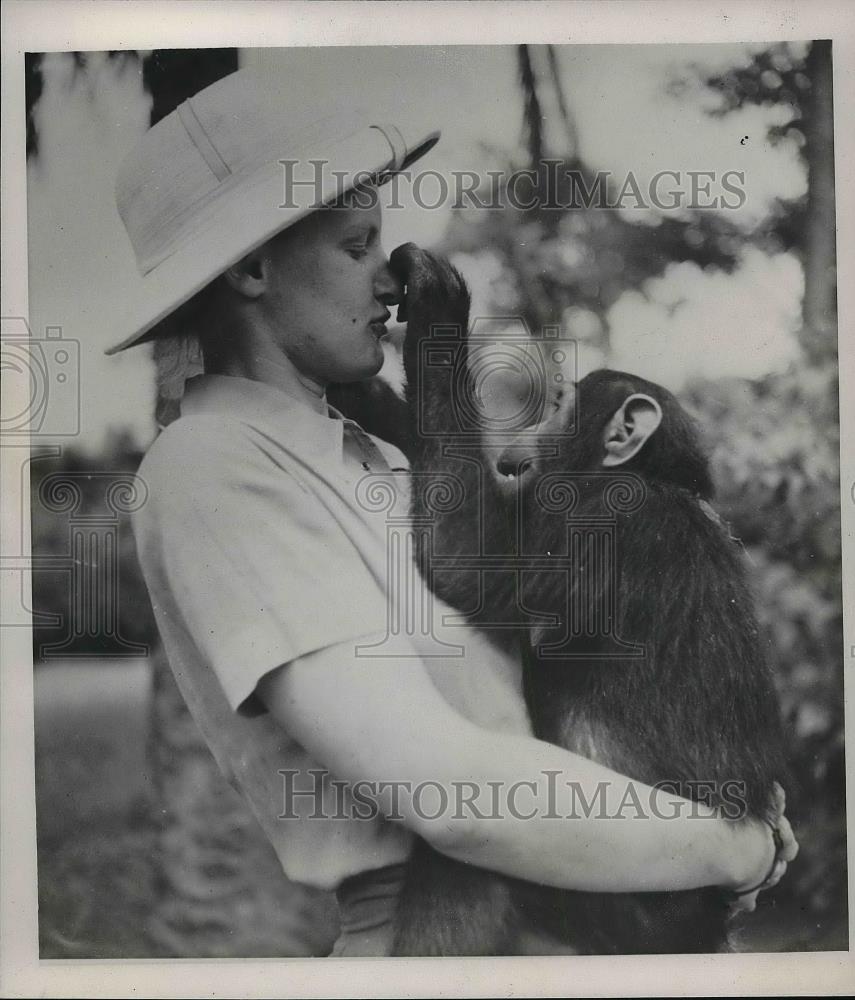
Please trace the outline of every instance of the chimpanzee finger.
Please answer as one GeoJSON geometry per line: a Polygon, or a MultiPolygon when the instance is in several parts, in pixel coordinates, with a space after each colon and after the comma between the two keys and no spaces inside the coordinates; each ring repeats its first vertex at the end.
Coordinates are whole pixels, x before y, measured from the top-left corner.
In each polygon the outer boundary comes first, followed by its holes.
{"type": "Polygon", "coordinates": [[[394,249],[390,255],[389,264],[390,268],[400,282],[405,291],[404,297],[398,305],[397,316],[397,322],[406,322],[408,317],[407,310],[407,302],[410,292],[411,276],[416,255],[422,252],[414,243],[408,242],[394,249]]]}
{"type": "Polygon", "coordinates": [[[424,296],[428,288],[434,284],[439,284],[440,263],[433,255],[410,242],[395,248],[390,257],[390,268],[405,288],[405,294],[398,306],[397,315],[397,322],[407,322],[412,314],[412,309],[418,299],[424,296]]]}
{"type": "Polygon", "coordinates": [[[422,249],[413,243],[408,243],[395,248],[390,257],[390,268],[405,287],[405,297],[398,307],[397,318],[399,322],[409,321],[413,315],[413,310],[423,301],[429,301],[435,306],[440,305],[440,310],[437,319],[446,320],[450,317],[441,315],[444,310],[442,304],[449,306],[455,313],[468,308],[469,296],[465,281],[456,269],[443,257],[422,249]]]}
{"type": "Polygon", "coordinates": [[[410,277],[410,273],[413,267],[414,261],[417,255],[423,252],[414,242],[409,242],[396,247],[392,252],[389,259],[389,267],[402,283],[406,284],[410,277]]]}

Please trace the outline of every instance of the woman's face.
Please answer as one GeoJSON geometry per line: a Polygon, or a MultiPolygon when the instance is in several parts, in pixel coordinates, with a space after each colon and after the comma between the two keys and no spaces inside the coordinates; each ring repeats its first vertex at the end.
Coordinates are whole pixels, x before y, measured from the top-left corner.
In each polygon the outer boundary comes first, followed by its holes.
{"type": "Polygon", "coordinates": [[[381,210],[379,204],[369,208],[336,207],[315,212],[271,241],[265,249],[270,281],[262,304],[279,346],[301,373],[320,383],[357,381],[376,374],[385,360],[379,339],[386,333],[385,323],[390,317],[389,307],[401,300],[402,287],[391,271],[380,242],[381,210]]]}

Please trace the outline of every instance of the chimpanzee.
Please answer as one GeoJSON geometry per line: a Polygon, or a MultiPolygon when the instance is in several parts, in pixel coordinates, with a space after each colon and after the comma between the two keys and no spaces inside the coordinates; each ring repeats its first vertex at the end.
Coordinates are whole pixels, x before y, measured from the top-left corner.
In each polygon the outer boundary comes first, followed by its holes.
{"type": "MultiPolygon", "coordinates": [[[[393,253],[391,262],[407,285],[398,319],[408,319],[404,353],[408,423],[396,413],[395,424],[408,427],[410,461],[414,476],[412,516],[432,523],[432,535],[420,533],[419,566],[437,595],[475,621],[519,631],[524,662],[524,692],[535,735],[638,779],[743,815],[766,816],[774,782],[783,776],[782,735],[776,694],[758,630],[739,547],[708,504],[714,489],[692,422],[672,394],[655,384],[624,372],[598,370],[554,397],[554,415],[498,447],[489,445],[489,426],[477,422],[478,391],[464,362],[449,379],[447,366],[431,364],[424,346],[449,358],[466,343],[470,299],[464,280],[448,262],[408,244],[393,253]],[[439,475],[457,477],[463,501],[437,512],[419,484],[439,475]],[[479,555],[508,558],[506,570],[457,569],[454,560],[479,555]],[[522,553],[532,568],[520,570],[512,558],[522,553]],[[597,531],[610,512],[612,528],[597,531]]],[[[567,892],[521,882],[447,859],[419,841],[399,905],[394,955],[512,955],[519,930],[534,925],[568,942],[580,953],[713,952],[727,947],[728,899],[721,889],[631,894],[567,892]]]]}

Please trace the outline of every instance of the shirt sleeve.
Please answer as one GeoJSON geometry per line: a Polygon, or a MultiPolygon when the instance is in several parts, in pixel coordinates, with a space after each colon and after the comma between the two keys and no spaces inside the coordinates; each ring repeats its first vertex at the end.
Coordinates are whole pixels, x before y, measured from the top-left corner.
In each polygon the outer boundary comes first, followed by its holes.
{"type": "Polygon", "coordinates": [[[319,498],[293,474],[270,459],[248,429],[234,422],[208,417],[173,424],[154,445],[140,470],[150,495],[133,522],[140,560],[156,613],[177,613],[203,659],[213,668],[232,708],[238,708],[253,692],[259,679],[272,669],[320,649],[384,632],[387,620],[386,596],[354,545],[319,498]]]}

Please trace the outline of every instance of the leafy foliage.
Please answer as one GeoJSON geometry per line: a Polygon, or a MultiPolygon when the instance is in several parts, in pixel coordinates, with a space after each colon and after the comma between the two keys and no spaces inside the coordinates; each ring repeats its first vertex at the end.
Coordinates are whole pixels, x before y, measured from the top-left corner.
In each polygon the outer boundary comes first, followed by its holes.
{"type": "Polygon", "coordinates": [[[788,812],[797,829],[802,849],[790,875],[775,892],[778,899],[790,899],[820,918],[845,913],[845,787],[839,479],[836,365],[826,364],[820,367],[804,367],[756,381],[696,382],[685,393],[685,402],[693,409],[707,433],[718,491],[718,508],[745,546],[771,662],[775,665],[781,707],[789,734],[788,812]]]}

